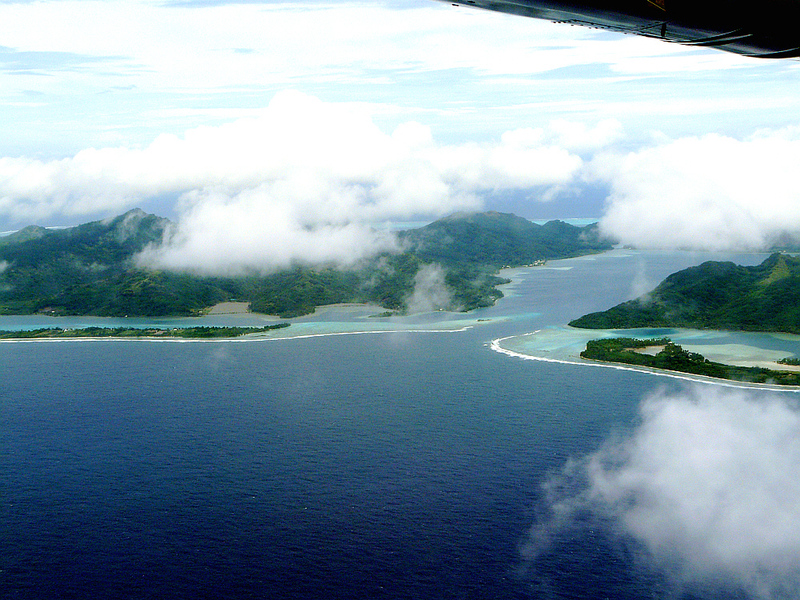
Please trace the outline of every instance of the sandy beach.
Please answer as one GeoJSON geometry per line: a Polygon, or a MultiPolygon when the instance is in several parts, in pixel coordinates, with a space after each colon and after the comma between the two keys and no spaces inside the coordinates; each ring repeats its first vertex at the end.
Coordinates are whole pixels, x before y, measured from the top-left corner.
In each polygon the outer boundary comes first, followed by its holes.
{"type": "MultiPolygon", "coordinates": [[[[589,364],[649,372],[687,379],[724,382],[735,385],[739,384],[726,380],[715,380],[708,378],[632,365],[591,361],[581,358],[580,354],[588,340],[617,335],[620,333],[601,330],[582,330],[565,327],[559,327],[541,330],[523,335],[494,340],[491,345],[493,350],[522,358],[574,364],[589,364]]],[[[712,361],[734,366],[759,367],[780,371],[800,371],[800,366],[778,364],[778,360],[792,355],[792,350],[767,349],[740,343],[701,343],[708,339],[729,335],[729,332],[682,330],[674,330],[667,336],[686,350],[699,353],[712,361]]],[[[636,350],[653,356],[664,346],[651,346],[636,350]]],[[[630,337],[654,337],[649,333],[632,331],[630,337]]],[[[748,386],[772,387],[764,384],[742,384],[748,386]]],[[[797,344],[800,353],[800,338],[790,340],[797,344]]]]}

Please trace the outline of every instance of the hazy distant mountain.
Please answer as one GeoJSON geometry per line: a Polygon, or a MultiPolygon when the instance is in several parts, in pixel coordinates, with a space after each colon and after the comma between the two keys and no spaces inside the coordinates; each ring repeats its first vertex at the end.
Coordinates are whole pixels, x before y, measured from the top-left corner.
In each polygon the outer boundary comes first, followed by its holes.
{"type": "Polygon", "coordinates": [[[168,220],[136,209],[109,220],[92,222],[66,229],[53,230],[32,226],[0,239],[0,314],[28,314],[33,313],[117,316],[197,315],[203,308],[231,298],[249,302],[253,311],[292,316],[313,312],[315,306],[340,302],[373,302],[394,310],[403,310],[420,300],[420,288],[437,298],[430,309],[441,308],[467,310],[491,304],[503,294],[495,287],[505,281],[495,275],[498,267],[527,264],[537,260],[597,252],[611,246],[598,240],[596,228],[579,228],[557,221],[541,226],[510,214],[493,213],[457,214],[418,229],[398,234],[406,250],[398,254],[383,254],[357,267],[344,270],[326,266],[299,266],[269,275],[256,274],[239,277],[209,277],[137,267],[132,258],[150,244],[159,244],[173,224],[168,220]]]}
{"type": "Polygon", "coordinates": [[[800,258],[775,253],[758,266],[747,267],[728,262],[711,261],[672,274],[650,293],[637,299],[623,303],[606,311],[589,314],[570,322],[571,326],[592,329],[620,329],[650,327],[676,327],[800,333],[800,258]]]}
{"type": "Polygon", "coordinates": [[[51,231],[41,226],[31,225],[5,236],[0,236],[0,245],[15,244],[33,239],[37,239],[42,237],[51,231]]]}
{"type": "Polygon", "coordinates": [[[3,251],[4,255],[11,256],[17,264],[39,264],[68,257],[80,261],[90,261],[94,263],[112,264],[125,260],[144,249],[148,244],[160,242],[166,230],[172,226],[170,220],[146,213],[140,209],[134,209],[109,220],[92,222],[68,228],[56,229],[48,229],[33,225],[4,237],[0,238],[0,245],[7,246],[3,251]]]}

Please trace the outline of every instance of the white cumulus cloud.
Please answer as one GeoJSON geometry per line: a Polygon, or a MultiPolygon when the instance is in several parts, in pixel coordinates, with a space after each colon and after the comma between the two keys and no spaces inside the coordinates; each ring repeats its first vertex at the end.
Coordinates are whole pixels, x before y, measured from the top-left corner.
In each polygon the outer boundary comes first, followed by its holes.
{"type": "Polygon", "coordinates": [[[545,524],[534,532],[531,543],[543,549],[548,527],[563,527],[577,511],[587,509],[614,521],[622,534],[642,544],[657,567],[665,570],[674,582],[705,585],[718,581],[731,582],[753,598],[790,598],[800,593],[800,495],[800,416],[796,401],[786,396],[707,386],[694,386],[679,394],[656,393],[642,402],[641,423],[627,438],[614,440],[581,462],[579,468],[587,482],[582,493],[557,500],[554,505],[560,522],[545,524]]]}
{"type": "Polygon", "coordinates": [[[444,268],[437,264],[423,265],[414,277],[414,289],[407,302],[408,312],[413,314],[418,313],[423,313],[450,308],[452,301],[451,296],[446,284],[444,268]]]}
{"type": "MultiPolygon", "coordinates": [[[[509,132],[495,142],[449,145],[436,142],[428,126],[407,121],[388,133],[378,128],[363,105],[326,103],[300,92],[285,91],[277,94],[259,116],[190,130],[183,136],[162,135],[142,149],[120,147],[83,150],[72,157],[49,161],[21,158],[0,158],[0,213],[20,221],[40,220],[57,215],[74,217],[115,214],[157,197],[177,197],[178,229],[164,247],[147,252],[146,260],[154,264],[208,271],[213,264],[220,268],[273,268],[297,261],[339,260],[390,246],[385,236],[369,231],[367,223],[425,215],[435,217],[457,211],[482,208],[482,194],[504,190],[559,187],[571,181],[583,166],[582,159],[558,143],[564,123],[556,130],[509,132]]],[[[573,127],[571,138],[597,139],[597,128],[573,127]]]]}
{"type": "Polygon", "coordinates": [[[795,128],[756,134],[743,140],[715,134],[677,139],[623,155],[597,155],[591,167],[594,174],[612,186],[601,224],[602,230],[625,243],[648,248],[687,248],[707,250],[765,249],[782,235],[800,234],[800,189],[796,183],[796,166],[800,160],[800,136],[795,128]]]}
{"type": "Polygon", "coordinates": [[[268,186],[242,192],[233,197],[220,193],[193,194],[194,206],[185,212],[176,228],[161,245],[149,247],[136,258],[144,266],[214,275],[234,275],[254,271],[267,273],[299,263],[352,265],[376,252],[397,250],[396,240],[391,233],[375,230],[364,224],[352,223],[325,224],[307,220],[298,207],[276,195],[268,186]]]}

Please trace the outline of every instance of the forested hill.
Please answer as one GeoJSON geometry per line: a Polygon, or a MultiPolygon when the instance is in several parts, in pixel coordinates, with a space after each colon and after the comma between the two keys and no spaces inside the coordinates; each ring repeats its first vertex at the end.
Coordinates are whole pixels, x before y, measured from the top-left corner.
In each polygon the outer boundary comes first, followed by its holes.
{"type": "Polygon", "coordinates": [[[173,224],[167,219],[146,213],[140,209],[134,209],[112,219],[87,223],[73,227],[60,229],[49,229],[34,225],[0,238],[0,254],[11,256],[17,265],[41,265],[67,258],[82,261],[91,260],[97,263],[112,264],[126,260],[149,244],[161,242],[165,231],[173,224]]]}
{"type": "Polygon", "coordinates": [[[512,214],[495,212],[459,213],[443,218],[423,227],[403,232],[399,235],[408,248],[425,260],[443,263],[488,264],[498,267],[523,265],[538,260],[572,257],[611,249],[611,243],[601,238],[596,224],[585,227],[578,227],[556,220],[540,225],[512,214]]]}
{"type": "Polygon", "coordinates": [[[398,254],[384,254],[347,270],[326,266],[296,266],[281,272],[237,277],[207,277],[137,267],[133,258],[149,244],[160,243],[166,231],[173,226],[170,221],[136,209],[115,218],[64,229],[48,229],[32,226],[0,238],[0,314],[23,314],[40,313],[60,315],[139,316],[192,315],[218,302],[233,299],[249,302],[253,311],[290,317],[312,312],[316,306],[341,302],[372,302],[393,310],[405,311],[416,288],[419,270],[435,266],[439,286],[445,288],[447,301],[432,308],[466,310],[490,305],[503,294],[495,287],[504,281],[495,274],[502,266],[527,264],[537,260],[596,252],[611,247],[597,240],[596,229],[574,227],[558,221],[539,226],[515,216],[496,213],[454,215],[419,229],[399,233],[405,250],[398,254]]]}
{"type": "Polygon", "coordinates": [[[800,333],[800,258],[775,253],[758,266],[747,267],[728,262],[710,261],[670,275],[652,292],[640,298],[620,304],[606,311],[589,314],[571,322],[570,326],[591,329],[622,329],[648,327],[675,327],[800,333]]]}

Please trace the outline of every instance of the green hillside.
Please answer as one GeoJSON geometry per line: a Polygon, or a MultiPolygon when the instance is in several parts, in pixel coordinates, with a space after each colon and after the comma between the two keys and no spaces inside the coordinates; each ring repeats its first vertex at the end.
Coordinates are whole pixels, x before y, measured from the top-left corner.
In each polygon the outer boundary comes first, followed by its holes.
{"type": "Polygon", "coordinates": [[[203,277],[183,272],[145,269],[136,266],[134,257],[150,244],[158,244],[173,225],[170,221],[136,209],[110,220],[88,223],[71,228],[53,230],[32,226],[0,239],[0,314],[30,314],[124,316],[196,315],[209,306],[230,299],[249,302],[253,311],[289,317],[313,312],[316,306],[344,302],[372,302],[395,311],[405,311],[414,290],[416,274],[426,265],[437,264],[443,269],[444,282],[450,297],[449,310],[467,310],[490,305],[503,295],[496,286],[506,281],[496,274],[501,266],[527,264],[535,260],[596,252],[610,246],[597,241],[596,230],[554,222],[541,226],[515,216],[495,213],[453,215],[417,230],[402,232],[398,235],[406,250],[398,254],[383,254],[350,269],[339,269],[332,266],[298,266],[269,275],[255,274],[238,277],[203,277]]]}
{"type": "Polygon", "coordinates": [[[570,322],[571,326],[590,329],[620,329],[650,327],[675,327],[800,333],[800,259],[788,255],[775,253],[758,266],[746,267],[729,262],[710,261],[670,275],[652,292],[642,297],[621,304],[603,312],[592,313],[570,322]]]}
{"type": "Polygon", "coordinates": [[[540,225],[512,214],[495,212],[478,213],[458,213],[434,222],[424,227],[401,233],[401,240],[423,260],[448,264],[488,264],[496,267],[525,265],[537,260],[563,258],[599,252],[611,249],[611,243],[601,239],[596,224],[586,227],[577,227],[557,220],[540,225]]]}
{"type": "Polygon", "coordinates": [[[4,266],[0,275],[0,314],[23,314],[36,313],[113,316],[136,315],[185,315],[226,298],[228,294],[208,281],[186,274],[135,269],[130,259],[148,244],[160,241],[171,222],[136,209],[110,220],[93,222],[70,228],[53,230],[29,227],[4,238],[0,250],[0,261],[4,266]]]}

